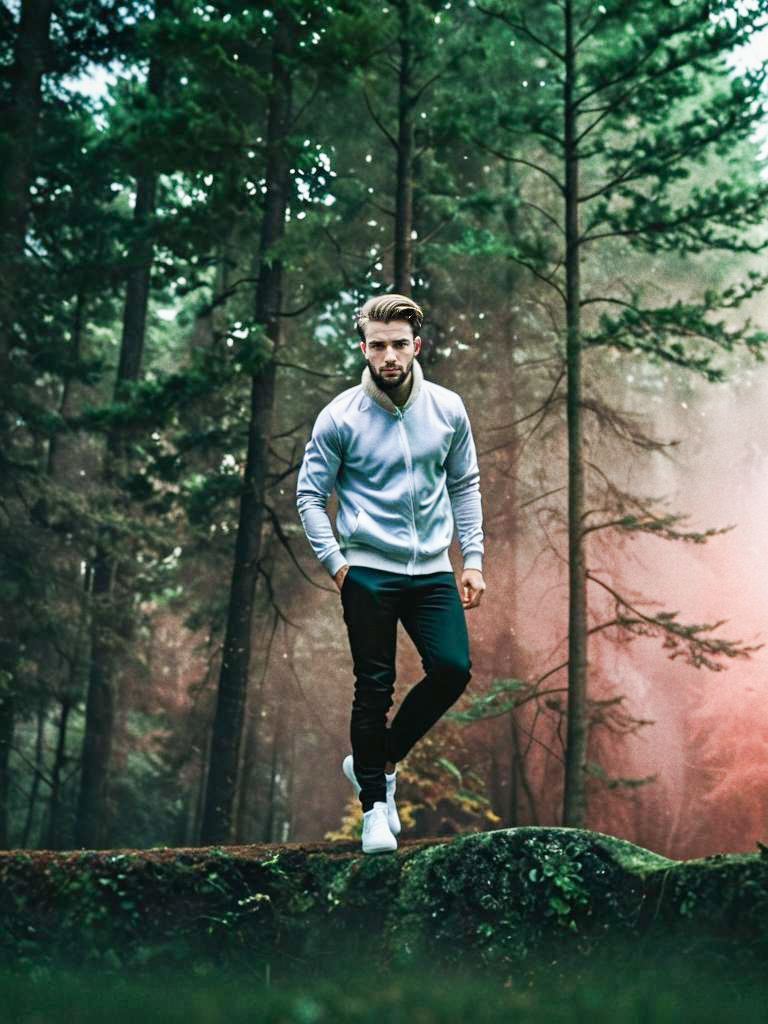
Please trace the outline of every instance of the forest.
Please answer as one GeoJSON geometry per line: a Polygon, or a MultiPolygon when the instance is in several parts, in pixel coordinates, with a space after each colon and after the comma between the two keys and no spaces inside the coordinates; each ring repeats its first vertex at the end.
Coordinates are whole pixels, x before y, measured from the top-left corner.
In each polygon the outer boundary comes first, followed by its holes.
{"type": "MultiPolygon", "coordinates": [[[[340,840],[358,836],[362,812],[339,768],[348,748],[353,667],[337,589],[309,548],[296,509],[296,475],[317,413],[364,371],[354,314],[369,296],[395,290],[423,306],[423,376],[461,394],[470,416],[479,459],[485,538],[483,605],[468,611],[473,680],[449,713],[398,767],[399,814],[414,839],[527,825],[587,826],[675,858],[749,850],[766,837],[768,766],[764,645],[768,444],[764,432],[768,379],[766,93],[768,3],[707,0],[380,0],[277,0],[269,7],[219,0],[4,0],[0,15],[0,848],[58,850],[340,840]]],[[[396,703],[420,675],[417,652],[400,630],[396,703]]]]}

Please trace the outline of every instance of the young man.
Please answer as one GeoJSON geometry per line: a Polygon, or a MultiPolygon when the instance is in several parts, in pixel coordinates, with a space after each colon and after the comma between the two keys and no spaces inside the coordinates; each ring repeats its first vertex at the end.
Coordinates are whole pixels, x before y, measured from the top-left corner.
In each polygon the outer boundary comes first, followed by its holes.
{"type": "Polygon", "coordinates": [[[400,825],[394,800],[396,764],[462,694],[472,674],[464,610],[478,606],[484,592],[482,511],[476,451],[467,412],[459,394],[424,379],[420,365],[422,309],[406,296],[390,294],[368,300],[358,314],[357,325],[366,362],[360,384],[339,393],[318,415],[297,478],[297,508],[310,545],[338,586],[352,654],[355,682],[350,731],[352,751],[341,767],[361,800],[363,811],[362,851],[372,853],[396,849],[400,825]],[[393,702],[397,623],[399,619],[420,653],[425,675],[406,695],[388,730],[385,720],[393,702]],[[464,564],[459,594],[448,553],[456,525],[464,564]],[[326,501],[334,486],[338,496],[337,543],[326,510],[326,501]]]}

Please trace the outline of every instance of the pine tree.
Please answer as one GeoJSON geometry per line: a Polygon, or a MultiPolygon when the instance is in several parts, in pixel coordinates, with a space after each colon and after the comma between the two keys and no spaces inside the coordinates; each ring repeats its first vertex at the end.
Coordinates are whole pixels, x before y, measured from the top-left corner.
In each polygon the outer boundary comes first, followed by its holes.
{"type": "MultiPolygon", "coordinates": [[[[0,112],[4,126],[0,141],[0,440],[0,503],[6,522],[15,524],[13,532],[3,531],[0,595],[3,623],[0,651],[0,834],[5,840],[8,758],[16,718],[28,714],[32,695],[28,683],[29,660],[45,661],[45,626],[56,614],[50,596],[49,565],[43,558],[53,542],[45,496],[55,472],[56,452],[48,446],[58,417],[52,406],[53,382],[90,373],[75,344],[69,350],[58,342],[72,330],[73,340],[81,335],[84,291],[81,286],[73,303],[70,242],[79,227],[60,223],[60,232],[46,236],[46,230],[74,191],[69,173],[82,154],[77,148],[65,155],[66,144],[86,137],[84,104],[74,97],[70,108],[62,99],[64,77],[77,74],[92,61],[110,61],[124,52],[123,30],[116,9],[95,0],[70,9],[35,0],[19,4],[18,21],[4,8],[0,44],[8,71],[0,84],[0,112]]],[[[129,2],[121,12],[130,17],[135,9],[129,2]]]]}
{"type": "Polygon", "coordinates": [[[766,24],[768,10],[763,2],[737,12],[727,4],[687,0],[673,4],[609,2],[595,8],[578,0],[543,4],[534,25],[524,5],[478,6],[490,18],[505,26],[511,44],[519,44],[529,58],[529,72],[508,91],[492,142],[474,135],[476,143],[523,170],[523,202],[541,216],[539,232],[510,242],[508,257],[529,269],[559,302],[567,380],[569,587],[568,713],[563,820],[568,825],[584,825],[588,706],[587,534],[598,527],[585,505],[583,374],[588,353],[610,347],[689,369],[715,381],[723,377],[714,355],[742,344],[757,355],[767,336],[746,325],[729,329],[717,313],[734,308],[764,285],[768,277],[751,271],[745,281],[691,299],[654,306],[638,283],[606,287],[604,269],[620,245],[649,253],[695,254],[707,249],[754,254],[768,244],[758,230],[768,202],[768,187],[726,154],[747,139],[764,112],[762,89],[766,68],[738,75],[728,71],[724,58],[766,24]],[[729,175],[702,187],[688,184],[693,169],[713,154],[726,157],[729,175]],[[596,317],[595,307],[609,310],[596,317]]]}

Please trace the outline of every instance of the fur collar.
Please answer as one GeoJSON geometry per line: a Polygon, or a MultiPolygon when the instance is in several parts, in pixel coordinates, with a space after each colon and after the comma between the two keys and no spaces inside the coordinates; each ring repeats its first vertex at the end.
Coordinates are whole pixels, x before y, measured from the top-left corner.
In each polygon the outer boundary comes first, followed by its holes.
{"type": "MultiPolygon", "coordinates": [[[[390,413],[395,414],[398,407],[392,400],[387,393],[377,386],[373,379],[367,364],[363,371],[361,379],[362,388],[369,397],[390,413]]],[[[413,381],[410,394],[404,405],[400,407],[402,414],[415,403],[421,390],[423,379],[423,372],[417,357],[413,359],[412,370],[413,381]]]]}

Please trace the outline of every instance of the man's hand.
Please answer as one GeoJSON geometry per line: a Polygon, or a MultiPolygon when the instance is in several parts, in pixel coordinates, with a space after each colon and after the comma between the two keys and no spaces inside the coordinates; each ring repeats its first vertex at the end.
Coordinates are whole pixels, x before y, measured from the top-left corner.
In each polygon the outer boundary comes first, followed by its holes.
{"type": "Polygon", "coordinates": [[[342,588],[343,582],[350,567],[347,563],[338,570],[334,577],[337,587],[340,593],[342,588]]]}
{"type": "Polygon", "coordinates": [[[461,589],[462,605],[464,609],[476,607],[480,604],[482,594],[486,587],[482,572],[475,569],[464,569],[461,576],[461,589]]]}

